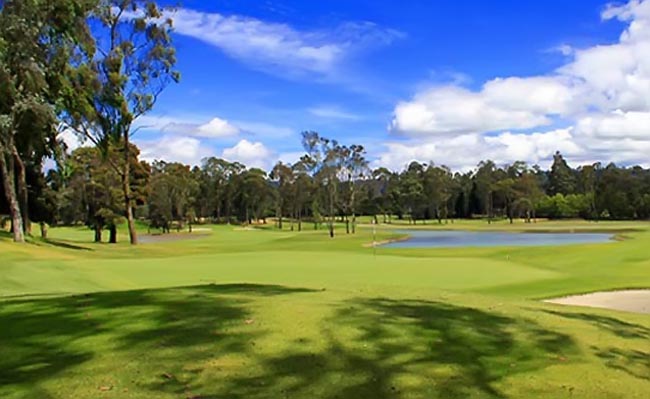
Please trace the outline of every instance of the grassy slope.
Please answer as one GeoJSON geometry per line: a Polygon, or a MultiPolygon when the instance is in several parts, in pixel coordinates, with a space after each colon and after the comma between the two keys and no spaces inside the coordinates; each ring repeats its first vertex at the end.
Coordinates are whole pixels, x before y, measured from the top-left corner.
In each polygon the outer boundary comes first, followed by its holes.
{"type": "MultiPolygon", "coordinates": [[[[531,300],[560,294],[626,287],[650,287],[650,235],[645,224],[569,223],[544,222],[531,227],[543,230],[636,228],[644,231],[627,234],[628,240],[606,244],[545,248],[489,248],[434,250],[376,250],[361,246],[372,239],[368,229],[329,241],[324,232],[241,231],[217,226],[209,238],[133,248],[121,244],[115,247],[87,243],[90,233],[83,229],[53,229],[53,242],[18,247],[0,238],[0,294],[5,298],[0,304],[0,397],[63,398],[67,397],[172,398],[199,396],[203,398],[295,397],[356,398],[574,397],[619,398],[644,397],[650,388],[650,317],[638,315],[547,305],[531,300]]],[[[485,229],[484,223],[464,222],[445,227],[485,229]]],[[[531,229],[530,225],[495,224],[489,229],[531,229]]],[[[379,230],[379,238],[391,237],[390,231],[379,230]]]]}

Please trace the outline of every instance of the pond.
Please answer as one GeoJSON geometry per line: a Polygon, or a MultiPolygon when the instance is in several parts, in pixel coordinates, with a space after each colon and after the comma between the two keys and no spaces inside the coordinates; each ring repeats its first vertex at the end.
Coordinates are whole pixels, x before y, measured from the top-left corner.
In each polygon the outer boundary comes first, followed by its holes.
{"type": "Polygon", "coordinates": [[[601,233],[526,233],[492,232],[448,231],[425,231],[403,230],[397,233],[407,234],[411,237],[403,241],[392,242],[381,246],[385,248],[436,248],[459,247],[482,247],[505,246],[551,246],[577,244],[600,243],[611,241],[613,234],[601,233]]]}

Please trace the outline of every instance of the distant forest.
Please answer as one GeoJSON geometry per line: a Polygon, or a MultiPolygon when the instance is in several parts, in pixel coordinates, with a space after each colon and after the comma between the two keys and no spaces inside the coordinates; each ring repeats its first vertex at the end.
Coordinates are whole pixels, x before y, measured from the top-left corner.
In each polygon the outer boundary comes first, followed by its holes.
{"type": "MultiPolygon", "coordinates": [[[[138,160],[138,148],[131,144],[131,189],[134,199],[136,217],[165,232],[197,223],[265,223],[270,216],[280,228],[304,229],[305,225],[328,228],[333,236],[336,221],[345,223],[347,233],[354,233],[358,215],[371,215],[377,223],[389,223],[396,218],[416,222],[433,219],[442,224],[453,218],[484,218],[487,224],[497,219],[518,219],[531,224],[537,218],[581,218],[595,220],[650,219],[650,169],[596,164],[571,167],[558,151],[549,170],[519,162],[500,166],[489,160],[482,161],[471,172],[454,172],[441,164],[412,162],[402,171],[392,171],[383,167],[371,168],[361,145],[346,146],[312,132],[303,132],[305,155],[293,164],[277,163],[270,172],[214,157],[203,159],[200,166],[191,166],[173,162],[157,161],[150,163],[138,160]]],[[[61,158],[58,167],[44,173],[41,167],[28,168],[29,208],[27,213],[31,221],[57,225],[84,224],[93,229],[97,241],[102,240],[102,230],[109,230],[111,243],[116,240],[116,225],[124,221],[120,177],[111,163],[120,163],[123,155],[118,146],[102,154],[97,147],[81,147],[61,158]]],[[[2,202],[2,213],[6,213],[6,203],[2,202]]]]}

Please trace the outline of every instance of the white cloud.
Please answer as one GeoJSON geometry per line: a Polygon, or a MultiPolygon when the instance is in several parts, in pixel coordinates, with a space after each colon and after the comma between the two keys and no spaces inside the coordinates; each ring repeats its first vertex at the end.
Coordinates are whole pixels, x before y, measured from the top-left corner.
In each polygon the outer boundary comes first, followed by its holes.
{"type": "Polygon", "coordinates": [[[412,100],[399,103],[395,108],[393,120],[390,127],[392,131],[413,136],[422,136],[444,134],[463,134],[480,131],[491,131],[507,129],[526,129],[551,124],[551,116],[567,114],[571,109],[575,99],[570,84],[557,77],[532,77],[528,78],[510,77],[491,80],[484,84],[481,91],[476,92],[457,86],[434,87],[416,94],[412,100]]]}
{"type": "Polygon", "coordinates": [[[524,77],[504,77],[488,81],[477,90],[470,90],[457,84],[427,88],[416,93],[411,100],[399,102],[395,107],[389,130],[412,140],[406,143],[389,143],[380,158],[393,166],[402,167],[404,162],[413,159],[463,165],[473,164],[475,160],[489,158],[499,161],[525,160],[531,162],[545,161],[556,149],[564,152],[571,160],[582,161],[598,159],[603,161],[644,162],[650,144],[650,1],[633,0],[623,5],[608,7],[602,14],[603,20],[617,19],[628,24],[616,43],[580,49],[565,44],[557,49],[569,58],[565,65],[547,75],[524,77]],[[555,125],[569,128],[546,131],[542,127],[555,125]],[[514,133],[511,130],[539,130],[534,134],[514,133]],[[465,141],[464,148],[454,145],[460,139],[465,141]]]}
{"type": "Polygon", "coordinates": [[[264,169],[268,169],[275,159],[274,158],[274,153],[263,144],[260,142],[251,142],[245,139],[243,139],[237,143],[234,147],[224,149],[221,155],[221,157],[232,162],[237,161],[249,167],[255,167],[264,169]]]}
{"type": "Polygon", "coordinates": [[[518,160],[525,160],[533,164],[542,164],[550,162],[555,151],[560,150],[564,155],[583,157],[583,151],[574,141],[572,128],[529,134],[506,132],[491,136],[487,136],[479,134],[468,134],[451,137],[442,136],[402,143],[397,142],[387,143],[385,151],[381,153],[378,159],[374,162],[375,166],[386,166],[395,170],[401,170],[412,161],[431,162],[448,166],[455,170],[469,170],[476,166],[481,160],[490,159],[499,164],[511,163],[518,160]]]}
{"type": "Polygon", "coordinates": [[[199,164],[201,159],[210,155],[212,151],[207,147],[202,144],[200,140],[192,137],[180,136],[166,135],[156,140],[136,140],[136,144],[141,150],[141,159],[148,161],[163,160],[173,162],[180,162],[191,165],[195,165],[199,164]]]}
{"type": "Polygon", "coordinates": [[[625,112],[618,110],[608,114],[598,114],[581,118],[577,122],[577,128],[579,132],[589,137],[607,139],[615,139],[626,138],[643,141],[650,141],[650,112],[625,112]]]}
{"type": "Polygon", "coordinates": [[[209,122],[199,126],[196,130],[198,137],[213,138],[225,137],[232,136],[236,136],[240,132],[239,128],[233,125],[226,120],[215,117],[209,122]]]}
{"type": "Polygon", "coordinates": [[[228,55],[254,68],[267,72],[280,73],[284,76],[308,74],[329,75],[341,64],[343,60],[354,52],[375,45],[386,44],[401,36],[399,32],[388,29],[383,29],[370,22],[346,23],[333,30],[327,31],[300,31],[286,24],[268,22],[253,18],[237,15],[226,16],[221,14],[201,12],[190,9],[180,9],[172,16],[174,21],[174,30],[178,34],[195,38],[218,48],[228,55]]]}
{"type": "Polygon", "coordinates": [[[309,113],[315,116],[326,119],[354,120],[361,120],[360,116],[346,111],[337,106],[327,105],[322,105],[314,107],[308,109],[309,113]]]}

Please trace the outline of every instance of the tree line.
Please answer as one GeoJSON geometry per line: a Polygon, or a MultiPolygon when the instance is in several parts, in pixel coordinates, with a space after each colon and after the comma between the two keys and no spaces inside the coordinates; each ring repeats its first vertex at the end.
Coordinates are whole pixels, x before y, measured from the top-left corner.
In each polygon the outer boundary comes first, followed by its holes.
{"type": "MultiPolygon", "coordinates": [[[[356,233],[358,215],[371,216],[375,223],[391,223],[396,219],[415,224],[433,220],[440,224],[463,218],[483,218],[487,222],[521,219],[526,223],[534,223],[537,218],[582,218],[591,220],[650,219],[650,169],[593,164],[572,168],[558,152],[549,171],[520,162],[499,166],[490,160],[481,162],[470,172],[452,172],[449,168],[431,163],[412,162],[402,171],[392,171],[383,167],[371,168],[361,145],[346,146],[313,132],[304,132],[302,138],[305,154],[293,164],[277,162],[269,172],[214,157],[204,158],[197,167],[175,162],[157,161],[150,163],[138,160],[139,149],[131,143],[130,158],[130,183],[136,218],[165,233],[177,229],[191,228],[197,223],[265,224],[270,217],[277,228],[298,231],[325,228],[333,238],[336,223],[348,234],[356,233]]],[[[96,241],[102,241],[102,231],[109,231],[109,242],[116,242],[116,226],[125,220],[122,204],[123,194],[120,177],[110,165],[123,160],[121,147],[110,147],[106,153],[95,147],[82,147],[65,156],[62,165],[43,174],[31,174],[30,184],[38,193],[39,203],[32,204],[35,220],[50,224],[72,225],[83,223],[94,231],[96,241]]]]}
{"type": "Polygon", "coordinates": [[[0,196],[0,214],[8,214],[14,240],[20,243],[31,230],[32,221],[41,225],[41,234],[46,237],[48,225],[85,224],[94,231],[96,241],[101,241],[106,230],[112,243],[117,241],[117,226],[126,222],[131,244],[137,244],[136,220],[166,232],[206,221],[218,223],[265,223],[270,216],[278,227],[302,231],[306,222],[317,229],[325,227],[333,238],[337,222],[343,224],[346,233],[355,234],[358,215],[371,215],[377,223],[391,223],[395,218],[415,223],[433,219],[442,224],[460,218],[483,218],[489,223],[498,219],[522,219],[531,224],[538,218],[650,219],[650,171],[639,166],[629,167],[598,163],[571,168],[558,152],[549,171],[519,161],[504,166],[488,160],[479,163],[472,171],[458,172],[434,163],[413,162],[400,172],[370,165],[363,145],[346,145],[308,130],[302,134],[303,157],[290,164],[279,162],[268,171],[213,157],[201,160],[197,167],[161,160],[150,163],[139,160],[139,149],[132,142],[135,120],[153,109],[158,96],[168,85],[179,80],[174,49],[170,34],[172,22],[167,11],[148,0],[0,0],[0,185],[5,196],[0,196]],[[70,152],[60,138],[63,129],[73,133],[90,145],[70,152]],[[45,159],[53,159],[57,166],[44,171],[45,159]]]}

